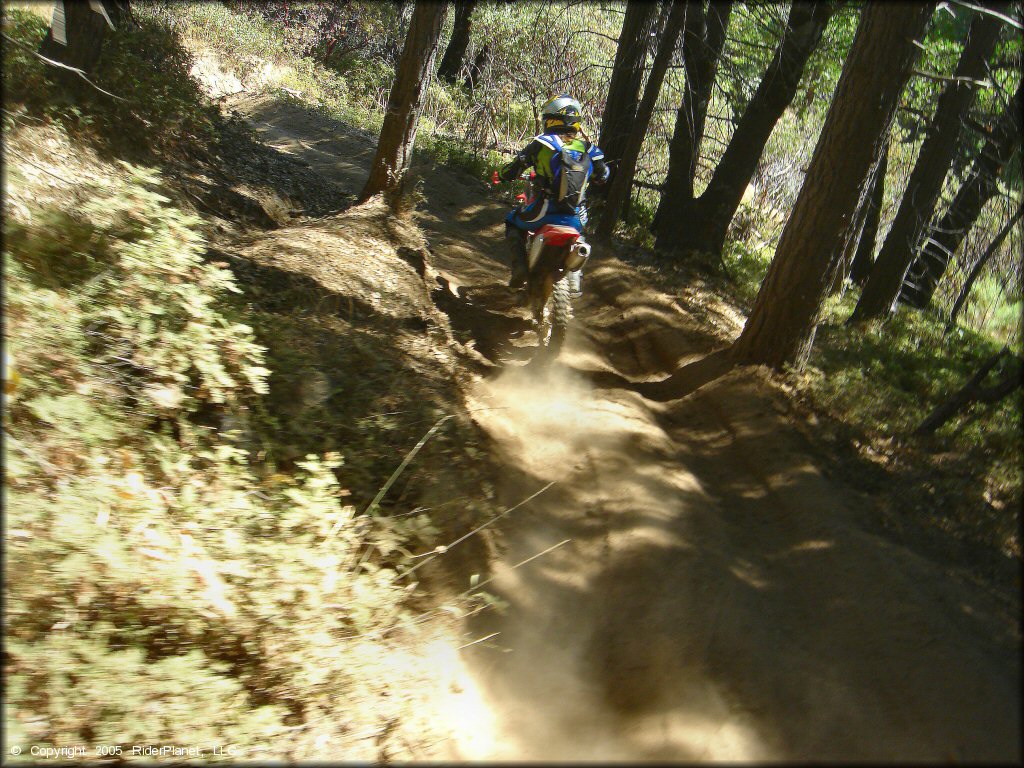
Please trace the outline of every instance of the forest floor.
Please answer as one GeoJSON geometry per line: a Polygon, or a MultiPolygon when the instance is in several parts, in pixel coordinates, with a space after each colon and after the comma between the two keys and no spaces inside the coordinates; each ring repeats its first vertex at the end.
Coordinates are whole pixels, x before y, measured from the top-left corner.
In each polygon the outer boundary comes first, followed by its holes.
{"type": "MultiPolygon", "coordinates": [[[[488,437],[500,505],[508,507],[555,483],[493,528],[490,590],[508,605],[472,616],[464,630],[480,640],[460,650],[462,672],[420,718],[451,738],[418,759],[519,760],[1021,760],[1019,595],[987,587],[934,551],[893,540],[868,524],[882,503],[835,476],[786,391],[759,369],[731,369],[718,354],[741,329],[743,316],[697,284],[671,296],[615,254],[599,251],[586,276],[574,328],[557,363],[545,369],[526,364],[536,342],[506,289],[501,222],[506,206],[479,178],[421,161],[414,171],[423,181],[423,200],[415,217],[429,244],[426,291],[450,319],[462,369],[456,377],[472,417],[488,437]]],[[[375,138],[283,99],[239,95],[227,102],[267,144],[353,195],[366,178],[375,138]]],[[[312,279],[322,281],[340,255],[321,242],[312,279]]],[[[275,249],[309,250],[298,229],[273,234],[275,249]]],[[[423,298],[394,291],[374,300],[415,305],[423,298]]]]}

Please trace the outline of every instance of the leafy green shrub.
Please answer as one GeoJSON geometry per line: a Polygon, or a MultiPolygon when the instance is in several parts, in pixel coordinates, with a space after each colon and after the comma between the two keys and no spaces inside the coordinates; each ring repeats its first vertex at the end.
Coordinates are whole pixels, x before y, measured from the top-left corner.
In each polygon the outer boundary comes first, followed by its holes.
{"type": "Polygon", "coordinates": [[[506,162],[500,154],[492,151],[476,152],[457,139],[437,135],[424,137],[422,147],[436,162],[461,169],[482,180],[486,180],[491,170],[501,166],[506,162]]]}
{"type": "MultiPolygon", "coordinates": [[[[101,143],[110,144],[138,154],[194,148],[210,139],[216,112],[189,74],[192,64],[191,56],[179,44],[169,28],[144,14],[137,14],[138,24],[127,24],[105,38],[101,57],[90,79],[117,98],[100,93],[83,81],[66,92],[47,77],[47,65],[23,47],[5,44],[3,48],[5,100],[53,118],[101,143]]],[[[36,50],[48,27],[38,15],[13,9],[5,15],[4,32],[27,49],[36,50]]]]}
{"type": "Polygon", "coordinates": [[[737,298],[744,307],[752,306],[774,254],[774,243],[766,242],[755,236],[748,239],[738,239],[726,243],[723,255],[723,260],[733,281],[733,289],[737,298]]]}
{"type": "Polygon", "coordinates": [[[19,9],[5,8],[3,16],[3,32],[15,42],[3,42],[3,66],[2,79],[6,102],[26,104],[39,111],[52,103],[54,88],[45,76],[46,65],[32,54],[47,33],[48,26],[40,15],[19,9]]]}
{"type": "Polygon", "coordinates": [[[152,172],[125,166],[124,177],[88,191],[75,212],[36,211],[28,223],[11,222],[5,242],[5,346],[20,374],[20,384],[5,405],[6,619],[7,732],[39,745],[151,742],[252,745],[247,754],[288,755],[298,732],[284,728],[312,712],[364,694],[367,658],[383,668],[380,634],[405,619],[406,584],[387,563],[405,563],[405,546],[437,535],[426,515],[381,521],[356,513],[339,482],[341,455],[309,455],[285,475],[243,445],[248,419],[261,408],[269,372],[240,306],[233,303],[234,280],[227,270],[204,261],[195,220],[168,205],[152,172]],[[221,430],[208,423],[219,414],[221,430]]]}
{"type": "Polygon", "coordinates": [[[261,366],[261,351],[252,340],[252,329],[234,319],[222,296],[235,289],[231,273],[202,260],[205,243],[195,231],[199,221],[165,205],[168,200],[153,189],[159,179],[151,172],[131,167],[127,180],[113,183],[102,195],[95,189],[74,213],[52,214],[30,227],[14,223],[9,229],[11,252],[21,274],[39,286],[36,292],[27,292],[25,298],[58,304],[69,299],[60,296],[60,289],[74,288],[79,327],[71,333],[80,341],[86,336],[89,359],[134,402],[139,413],[152,416],[196,411],[200,402],[225,403],[237,399],[241,391],[265,392],[267,370],[261,366]]]}
{"type": "Polygon", "coordinates": [[[974,285],[959,320],[969,328],[979,329],[1006,343],[1015,342],[1019,345],[1022,338],[1021,329],[1022,308],[1024,310],[1024,299],[1008,296],[1000,280],[992,274],[985,274],[974,285]]]}

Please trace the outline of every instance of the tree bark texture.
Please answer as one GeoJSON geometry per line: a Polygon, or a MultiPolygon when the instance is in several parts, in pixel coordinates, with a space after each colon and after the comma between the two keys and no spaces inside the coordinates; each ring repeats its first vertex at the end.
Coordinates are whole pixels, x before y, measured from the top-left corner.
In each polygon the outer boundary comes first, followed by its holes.
{"type": "Polygon", "coordinates": [[[438,69],[438,76],[450,84],[455,84],[464,63],[470,39],[473,10],[477,4],[477,0],[456,0],[452,35],[438,69]]]}
{"type": "MultiPolygon", "coordinates": [[[[69,0],[63,2],[64,34],[68,45],[63,45],[53,37],[54,30],[52,25],[40,45],[39,52],[42,56],[81,70],[86,73],[90,73],[98,62],[102,51],[102,46],[108,26],[103,16],[92,9],[89,3],[69,0]]],[[[67,87],[76,87],[83,82],[76,73],[56,68],[48,68],[50,75],[58,82],[67,87]]]]}
{"type": "Polygon", "coordinates": [[[849,239],[845,243],[839,242],[840,256],[836,261],[836,269],[829,292],[830,296],[845,294],[846,279],[851,271],[853,260],[866,226],[869,210],[871,206],[871,199],[878,171],[878,163],[872,173],[867,195],[863,198],[854,215],[854,223],[850,231],[849,239]]]}
{"type": "Polygon", "coordinates": [[[650,74],[617,171],[612,177],[607,196],[607,201],[599,223],[596,234],[599,239],[609,239],[630,194],[637,161],[660,90],[685,19],[686,3],[682,0],[674,0],[660,40],[650,74]]]}
{"type": "Polygon", "coordinates": [[[598,143],[609,162],[621,160],[640,100],[640,93],[647,55],[651,47],[651,41],[658,14],[658,4],[644,0],[628,0],[621,30],[605,106],[598,143]]]}
{"type": "Polygon", "coordinates": [[[934,3],[866,3],[804,182],[744,329],[732,348],[732,356],[739,363],[765,364],[778,369],[789,363],[801,368],[806,364],[821,307],[841,253],[836,243],[845,243],[854,224],[856,210],[867,193],[874,164],[878,163],[902,92],[917,54],[916,40],[923,33],[934,8],[934,3]]]}
{"type": "Polygon", "coordinates": [[[490,43],[485,43],[479,50],[468,70],[464,82],[467,88],[473,89],[480,80],[487,64],[490,52],[490,43]]]}
{"type": "Polygon", "coordinates": [[[683,52],[686,83],[682,104],[677,112],[675,126],[669,148],[669,164],[662,197],[654,218],[653,227],[657,232],[664,217],[669,215],[673,195],[688,199],[694,198],[694,183],[709,103],[712,93],[720,57],[725,41],[732,4],[730,0],[711,0],[705,15],[702,0],[689,0],[683,34],[683,52]]]}
{"type": "Polygon", "coordinates": [[[972,23],[952,81],[948,83],[941,94],[899,208],[869,276],[851,319],[860,320],[887,315],[894,305],[921,238],[939,200],[943,183],[956,153],[962,122],[975,98],[977,86],[967,80],[977,80],[984,76],[987,61],[993,51],[1002,25],[999,20],[986,14],[976,14],[972,23]]]}
{"type": "Polygon", "coordinates": [[[415,5],[394,83],[391,90],[376,153],[367,182],[359,198],[360,203],[377,193],[385,191],[392,192],[396,190],[411,161],[419,118],[426,95],[438,46],[438,41],[448,4],[434,0],[418,0],[415,5]]]}
{"type": "Polygon", "coordinates": [[[1015,223],[1024,216],[1024,206],[1020,206],[1015,213],[1005,224],[970,271],[950,313],[946,328],[947,332],[954,327],[958,316],[970,293],[971,289],[987,263],[998,250],[1012,229],[1015,223]]]}
{"type": "Polygon", "coordinates": [[[946,212],[932,228],[917,258],[908,271],[913,285],[906,285],[899,296],[900,300],[916,308],[926,307],[953,257],[973,225],[984,206],[998,191],[997,179],[1006,163],[1010,161],[1021,140],[1021,114],[1024,107],[1024,84],[1022,84],[993,129],[992,133],[974,162],[971,171],[946,212]]]}
{"type": "Polygon", "coordinates": [[[810,3],[797,1],[792,4],[785,32],[754,95],[748,104],[706,190],[697,198],[686,194],[686,187],[666,189],[657,244],[659,248],[681,254],[692,252],[720,253],[731,221],[756,168],[772,130],[787,106],[791,103],[808,59],[818,43],[835,7],[833,3],[810,3]]]}
{"type": "Polygon", "coordinates": [[[850,278],[854,283],[863,286],[874,262],[874,252],[884,199],[885,179],[888,167],[889,145],[888,140],[883,148],[880,161],[873,174],[867,205],[868,207],[865,218],[864,225],[850,269],[850,278]]]}
{"type": "Polygon", "coordinates": [[[935,408],[916,429],[914,434],[918,436],[932,434],[955,416],[975,402],[996,403],[1002,400],[1018,388],[1024,386],[1024,365],[1019,358],[1015,358],[1009,372],[999,381],[991,387],[985,387],[981,385],[992,369],[1005,357],[1009,356],[1009,349],[1005,348],[986,360],[966,384],[946,401],[935,408]]]}

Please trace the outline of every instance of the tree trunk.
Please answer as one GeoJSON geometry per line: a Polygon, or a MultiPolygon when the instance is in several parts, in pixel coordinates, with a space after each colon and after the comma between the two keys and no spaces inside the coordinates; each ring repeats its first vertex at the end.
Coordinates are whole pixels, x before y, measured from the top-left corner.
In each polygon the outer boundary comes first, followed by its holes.
{"type": "Polygon", "coordinates": [[[487,63],[490,50],[490,43],[485,43],[477,53],[467,73],[464,83],[466,87],[472,90],[480,80],[484,69],[487,63]]]}
{"type": "MultiPolygon", "coordinates": [[[[615,58],[601,125],[599,144],[609,162],[621,160],[640,99],[640,90],[652,33],[658,16],[658,4],[641,0],[628,0],[615,58]]],[[[594,187],[593,191],[598,193],[601,187],[594,187]]]]}
{"type": "Polygon", "coordinates": [[[692,200],[694,196],[694,182],[709,102],[712,94],[719,60],[725,40],[732,5],[729,0],[710,0],[706,19],[701,0],[689,0],[683,36],[683,50],[686,84],[682,103],[678,111],[669,151],[669,164],[662,197],[653,221],[653,229],[658,232],[663,218],[668,215],[673,197],[692,200]]]}
{"type": "Polygon", "coordinates": [[[894,305],[925,228],[932,216],[946,176],[956,153],[961,124],[974,99],[977,86],[966,80],[976,80],[984,76],[986,63],[993,50],[1001,28],[1001,22],[986,14],[977,14],[972,23],[952,81],[947,84],[940,97],[899,208],[851,318],[854,322],[887,315],[894,305]]]}
{"type": "Polygon", "coordinates": [[[882,150],[882,156],[874,173],[869,194],[868,205],[864,226],[850,270],[850,277],[853,282],[862,286],[867,279],[874,261],[874,252],[880,218],[884,200],[885,178],[887,172],[889,151],[888,140],[882,150]]]}
{"type": "Polygon", "coordinates": [[[992,369],[1010,352],[1005,348],[985,361],[979,369],[964,386],[945,402],[936,407],[915,430],[914,434],[919,436],[933,433],[959,413],[975,402],[982,402],[993,404],[999,402],[1024,384],[1024,367],[1019,358],[1015,360],[1009,373],[992,387],[983,387],[982,383],[992,369]]]}
{"type": "MultiPolygon", "coordinates": [[[[108,27],[107,21],[102,14],[94,11],[87,2],[76,2],[69,1],[56,4],[50,28],[39,47],[39,53],[47,58],[81,70],[89,74],[98,62],[101,54],[103,41],[108,27]],[[67,44],[58,39],[62,34],[67,44]]],[[[63,69],[48,67],[48,73],[58,82],[67,87],[76,87],[82,82],[77,74],[63,69]]]]}
{"type": "MultiPolygon", "coordinates": [[[[867,194],[862,198],[855,214],[852,236],[843,246],[829,295],[845,294],[846,278],[852,279],[853,264],[860,249],[860,245],[866,235],[870,238],[872,251],[876,237],[879,215],[872,216],[872,210],[880,210],[883,198],[875,196],[884,194],[884,176],[887,170],[890,139],[886,139],[881,149],[881,157],[876,160],[871,171],[867,194]],[[868,231],[869,219],[873,219],[870,230],[868,231]]],[[[873,260],[873,253],[868,253],[867,257],[873,260]]]]}
{"type": "Polygon", "coordinates": [[[775,125],[794,96],[808,58],[817,45],[835,7],[833,3],[809,3],[797,1],[792,5],[785,33],[754,95],[748,104],[706,190],[696,199],[685,194],[686,188],[666,190],[657,247],[682,254],[691,252],[720,253],[730,224],[775,125]]]}
{"type": "Polygon", "coordinates": [[[457,0],[455,4],[455,14],[452,34],[447,48],[438,69],[438,76],[450,84],[455,84],[463,66],[470,39],[473,10],[477,4],[477,0],[457,0]]]}
{"type": "Polygon", "coordinates": [[[447,10],[447,3],[434,0],[418,0],[415,5],[394,83],[391,90],[376,153],[367,182],[359,198],[361,202],[382,191],[395,192],[411,161],[419,117],[429,84],[441,29],[447,10]]]}
{"type": "Polygon", "coordinates": [[[1016,222],[1024,216],[1024,206],[1020,206],[1015,213],[1002,228],[977,262],[972,268],[952,308],[946,328],[946,333],[955,326],[956,320],[975,282],[980,275],[985,265],[998,250],[1016,222]]]}
{"type": "Polygon", "coordinates": [[[732,356],[739,363],[765,364],[778,369],[791,363],[802,369],[809,355],[820,310],[835,271],[835,261],[841,254],[835,243],[847,241],[857,207],[867,194],[871,173],[889,133],[896,106],[917,54],[917,39],[922,35],[935,6],[931,3],[867,3],[864,9],[804,182],[744,329],[732,348],[732,356]]]}
{"type": "Polygon", "coordinates": [[[972,166],[971,172],[946,212],[932,229],[918,257],[909,270],[914,286],[905,286],[899,299],[916,308],[923,308],[927,306],[951,259],[970,230],[984,206],[998,191],[997,179],[1003,167],[1012,157],[1021,140],[1021,112],[1024,107],[1023,83],[1000,118],[972,166]]]}
{"type": "Polygon", "coordinates": [[[684,22],[686,3],[682,0],[673,0],[671,8],[644,91],[618,170],[613,176],[608,190],[607,199],[596,233],[597,239],[609,239],[630,194],[636,164],[661,87],[684,22]]]}
{"type": "Polygon", "coordinates": [[[876,168],[871,174],[871,179],[868,194],[863,198],[854,215],[854,222],[849,239],[844,243],[839,243],[840,251],[840,256],[836,261],[836,270],[828,292],[830,296],[841,295],[845,294],[846,280],[852,269],[852,263],[865,229],[871,204],[871,198],[878,172],[878,163],[876,168]]]}

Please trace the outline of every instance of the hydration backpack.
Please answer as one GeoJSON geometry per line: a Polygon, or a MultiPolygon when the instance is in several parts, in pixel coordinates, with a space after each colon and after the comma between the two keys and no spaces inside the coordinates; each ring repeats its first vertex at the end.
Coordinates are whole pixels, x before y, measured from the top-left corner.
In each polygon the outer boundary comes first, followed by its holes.
{"type": "Polygon", "coordinates": [[[586,187],[593,170],[593,163],[585,144],[583,151],[571,149],[562,143],[558,152],[553,155],[551,163],[553,173],[555,201],[563,206],[570,207],[574,210],[582,204],[585,198],[586,187]]]}

